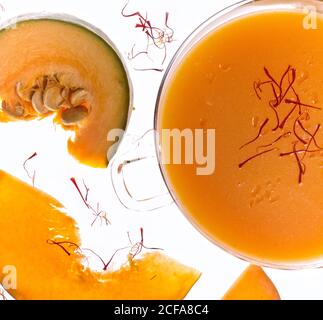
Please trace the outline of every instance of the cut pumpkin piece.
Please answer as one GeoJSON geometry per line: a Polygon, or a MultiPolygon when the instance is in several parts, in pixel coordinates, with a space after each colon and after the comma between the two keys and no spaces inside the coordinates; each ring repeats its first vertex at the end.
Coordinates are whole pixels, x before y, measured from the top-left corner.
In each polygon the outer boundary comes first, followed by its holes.
{"type": "MultiPolygon", "coordinates": [[[[15,266],[17,271],[17,289],[7,290],[16,299],[156,299],[183,299],[201,275],[198,271],[182,265],[170,258],[160,253],[149,253],[124,265],[118,271],[94,272],[83,266],[82,262],[85,258],[79,250],[73,250],[73,246],[65,245],[69,256],[61,247],[51,244],[56,243],[74,243],[79,246],[80,241],[74,220],[62,213],[63,207],[56,200],[9,175],[0,170],[0,271],[6,265],[15,266]]],[[[0,282],[4,279],[4,275],[0,275],[0,282]]]]}
{"type": "Polygon", "coordinates": [[[79,25],[63,21],[50,19],[20,21],[15,28],[3,29],[0,33],[0,97],[1,101],[0,122],[40,119],[55,114],[55,122],[61,125],[65,130],[74,130],[74,135],[68,142],[68,149],[71,155],[84,164],[96,167],[106,167],[108,163],[107,155],[110,148],[116,141],[108,141],[108,132],[113,129],[125,129],[127,123],[130,99],[130,91],[129,80],[123,64],[114,49],[102,38],[86,28],[79,25]]]}
{"type": "Polygon", "coordinates": [[[257,266],[252,265],[247,268],[239,278],[229,290],[223,298],[223,300],[280,300],[280,296],[274,284],[273,283],[263,270],[263,269],[257,266]]]}

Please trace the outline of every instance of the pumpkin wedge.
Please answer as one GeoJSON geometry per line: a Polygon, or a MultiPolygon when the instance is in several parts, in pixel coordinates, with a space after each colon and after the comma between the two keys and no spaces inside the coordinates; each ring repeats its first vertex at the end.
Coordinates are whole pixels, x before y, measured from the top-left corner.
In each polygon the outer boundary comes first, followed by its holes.
{"type": "Polygon", "coordinates": [[[74,131],[72,137],[68,142],[68,149],[71,155],[84,164],[94,167],[106,167],[108,163],[107,154],[114,141],[108,141],[108,133],[113,129],[125,129],[127,123],[130,98],[130,88],[127,74],[122,62],[115,51],[107,42],[90,30],[77,24],[47,18],[43,19],[29,20],[18,22],[15,28],[5,28],[0,33],[0,97],[1,101],[0,122],[39,119],[50,116],[55,117],[55,122],[61,125],[64,129],[74,131]]]}
{"type": "MultiPolygon", "coordinates": [[[[124,265],[118,271],[93,272],[82,264],[84,258],[83,253],[75,249],[80,243],[78,232],[74,220],[66,216],[63,212],[63,207],[58,201],[20,181],[4,172],[0,171],[0,271],[6,266],[14,266],[17,271],[17,288],[8,290],[11,295],[17,299],[144,299],[183,299],[201,275],[198,271],[182,265],[170,258],[160,253],[149,253],[124,265]],[[64,251],[63,246],[52,245],[56,243],[66,243],[64,251]],[[67,245],[72,243],[76,245],[67,245]]],[[[0,282],[4,281],[4,275],[0,275],[0,282]]]]}
{"type": "Polygon", "coordinates": [[[225,295],[222,300],[280,300],[280,296],[274,284],[273,283],[263,270],[263,269],[257,266],[252,265],[247,268],[225,295]]]}

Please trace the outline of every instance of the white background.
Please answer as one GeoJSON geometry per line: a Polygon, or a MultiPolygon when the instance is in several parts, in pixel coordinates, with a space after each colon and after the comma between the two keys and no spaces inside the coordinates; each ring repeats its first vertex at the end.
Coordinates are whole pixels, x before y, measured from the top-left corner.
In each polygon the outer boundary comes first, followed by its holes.
{"type": "MultiPolygon", "coordinates": [[[[126,232],[130,231],[135,240],[139,240],[139,228],[144,226],[146,246],[163,247],[166,253],[182,262],[194,267],[203,272],[201,279],[187,297],[193,299],[219,299],[248,264],[222,251],[203,238],[187,221],[174,205],[149,213],[138,213],[127,210],[120,204],[113,191],[110,179],[109,168],[105,170],[97,170],[81,166],[66,153],[65,135],[59,128],[55,129],[50,120],[37,123],[0,125],[0,168],[9,172],[30,183],[22,167],[23,161],[37,150],[39,156],[30,162],[30,169],[35,168],[37,172],[36,186],[46,191],[61,201],[66,207],[68,211],[78,222],[84,246],[93,248],[101,254],[108,257],[118,248],[128,244],[126,232]],[[112,222],[112,226],[100,226],[100,222],[91,228],[92,216],[84,207],[69,180],[73,176],[81,182],[83,177],[91,189],[90,202],[95,203],[99,201],[102,207],[106,209],[112,222]]],[[[115,43],[127,62],[134,86],[135,106],[128,132],[130,136],[139,136],[153,127],[154,105],[162,74],[155,72],[137,72],[134,68],[149,67],[153,64],[146,60],[128,61],[127,55],[135,41],[140,43],[143,35],[139,30],[135,30],[136,18],[123,18],[120,12],[126,2],[122,0],[105,1],[99,0],[84,1],[60,0],[50,1],[46,0],[36,1],[0,0],[6,11],[2,13],[1,20],[23,13],[47,11],[72,14],[93,24],[102,29],[115,43]]],[[[172,0],[131,0],[129,10],[148,12],[150,19],[162,24],[166,10],[170,13],[169,23],[175,30],[175,42],[169,46],[168,57],[165,67],[176,50],[187,36],[201,23],[211,15],[235,1],[200,0],[196,1],[172,0]]],[[[266,270],[276,285],[283,299],[323,299],[323,274],[322,270],[292,271],[266,270]]],[[[158,170],[144,171],[138,167],[138,172],[132,173],[130,182],[143,192],[148,192],[152,183],[151,179],[158,176],[158,170]]],[[[160,58],[156,51],[154,66],[159,64],[160,58]]],[[[120,154],[128,147],[126,142],[120,152],[120,154]]]]}

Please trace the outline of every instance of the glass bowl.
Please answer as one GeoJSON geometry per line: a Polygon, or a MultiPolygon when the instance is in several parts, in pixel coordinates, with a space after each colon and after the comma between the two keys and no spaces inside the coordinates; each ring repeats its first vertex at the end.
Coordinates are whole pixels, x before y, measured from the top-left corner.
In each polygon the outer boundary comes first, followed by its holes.
{"type": "MultiPolygon", "coordinates": [[[[273,11],[296,11],[303,12],[305,7],[317,8],[317,12],[323,12],[323,2],[316,0],[288,1],[289,0],[261,0],[255,1],[249,0],[241,1],[222,10],[214,15],[198,27],[185,41],[175,55],[170,63],[162,81],[157,98],[155,110],[154,125],[155,132],[159,133],[159,119],[162,107],[162,101],[168,86],[169,82],[177,68],[192,48],[209,34],[218,28],[232,21],[248,15],[273,11]]],[[[158,134],[156,134],[155,143],[159,167],[165,183],[174,201],[187,219],[201,234],[214,244],[232,255],[250,263],[261,266],[278,269],[291,270],[295,270],[311,268],[319,268],[323,266],[322,259],[316,260],[293,262],[276,262],[257,259],[232,249],[224,243],[217,241],[206,232],[202,230],[201,226],[194,221],[190,214],[180,203],[175,191],[168,180],[166,172],[161,159],[161,148],[159,143],[158,134]]]]}

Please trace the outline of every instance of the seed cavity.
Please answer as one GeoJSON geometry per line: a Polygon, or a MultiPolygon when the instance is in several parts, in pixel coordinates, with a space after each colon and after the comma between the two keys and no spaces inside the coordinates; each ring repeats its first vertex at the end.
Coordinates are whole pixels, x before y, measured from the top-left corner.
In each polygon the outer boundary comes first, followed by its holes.
{"type": "Polygon", "coordinates": [[[91,109],[89,103],[89,92],[82,87],[75,84],[72,74],[54,74],[50,75],[45,75],[37,77],[33,83],[29,83],[29,85],[22,81],[18,81],[15,85],[15,91],[17,99],[14,103],[8,103],[8,101],[2,101],[1,106],[2,110],[11,116],[19,118],[29,116],[34,117],[38,115],[42,116],[54,112],[59,112],[63,125],[75,125],[81,122],[86,117],[87,117],[91,109]]]}

